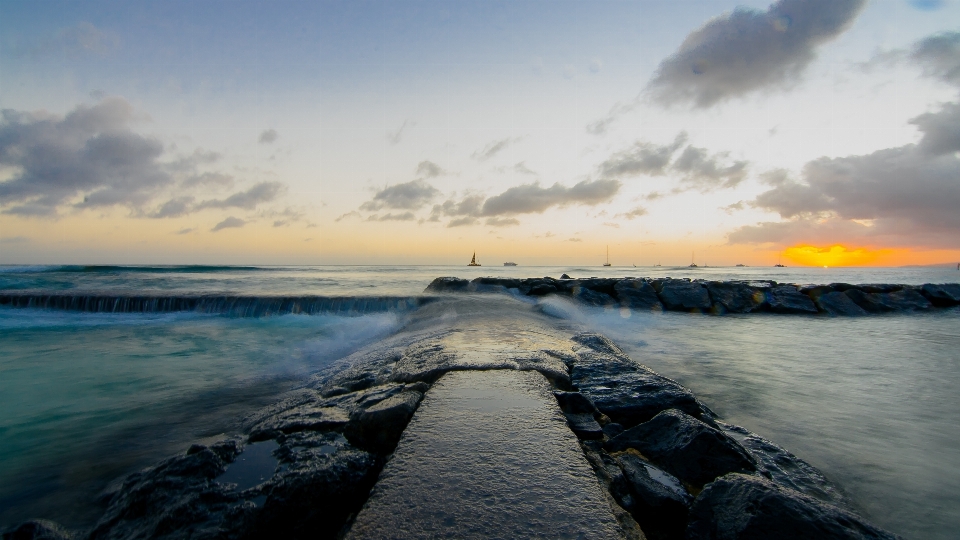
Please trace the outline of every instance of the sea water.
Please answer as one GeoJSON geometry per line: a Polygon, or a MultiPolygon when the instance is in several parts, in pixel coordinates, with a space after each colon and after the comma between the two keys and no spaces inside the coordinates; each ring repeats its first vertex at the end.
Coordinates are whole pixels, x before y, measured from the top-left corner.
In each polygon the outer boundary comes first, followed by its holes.
{"type": "MultiPolygon", "coordinates": [[[[97,516],[96,498],[114,479],[186,448],[190,443],[237,431],[238,420],[338,358],[402,328],[405,309],[246,317],[231,313],[97,313],[0,307],[0,518],[0,528],[31,517],[46,517],[74,527],[88,526],[97,516]]],[[[909,538],[951,538],[960,526],[960,454],[952,450],[960,440],[960,316],[956,309],[919,314],[840,318],[763,315],[710,316],[669,313],[657,315],[588,308],[560,299],[547,299],[540,306],[545,312],[603,332],[622,345],[633,358],[688,386],[724,419],[746,427],[778,443],[824,471],[868,519],[909,538]]],[[[781,268],[467,267],[176,267],[0,266],[0,294],[32,294],[197,296],[236,295],[259,297],[312,295],[361,299],[374,296],[418,297],[435,276],[515,276],[664,276],[712,279],[767,279],[798,283],[919,283],[960,281],[960,272],[943,268],[863,269],[781,268]]]]}

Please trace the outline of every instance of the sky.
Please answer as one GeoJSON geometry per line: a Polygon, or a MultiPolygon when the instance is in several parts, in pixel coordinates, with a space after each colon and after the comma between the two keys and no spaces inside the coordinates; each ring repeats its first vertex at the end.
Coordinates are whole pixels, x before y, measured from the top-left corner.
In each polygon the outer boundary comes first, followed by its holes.
{"type": "Polygon", "coordinates": [[[0,0],[0,264],[466,264],[474,252],[484,265],[585,265],[609,261],[615,265],[831,265],[908,265],[960,262],[960,0],[795,0],[730,2],[722,0],[306,1],[249,2],[208,0],[149,2],[0,0]]]}

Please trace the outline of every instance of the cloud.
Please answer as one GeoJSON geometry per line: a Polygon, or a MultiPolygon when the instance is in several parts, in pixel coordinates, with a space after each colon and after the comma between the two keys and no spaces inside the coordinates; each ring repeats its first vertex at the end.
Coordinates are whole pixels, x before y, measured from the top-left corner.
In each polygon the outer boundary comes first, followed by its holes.
{"type": "Polygon", "coordinates": [[[339,216],[333,221],[338,222],[339,222],[344,219],[356,217],[354,218],[360,218],[361,214],[357,211],[350,211],[352,212],[345,213],[339,216]]]}
{"type": "Polygon", "coordinates": [[[621,186],[619,181],[608,179],[600,180],[584,180],[569,188],[556,183],[548,188],[542,188],[538,182],[510,188],[498,195],[489,198],[484,202],[481,213],[485,216],[494,216],[530,213],[541,213],[552,207],[561,207],[573,204],[594,205],[609,201],[618,193],[621,186]]]}
{"type": "MultiPolygon", "coordinates": [[[[598,174],[604,178],[621,178],[635,176],[663,176],[669,174],[678,177],[687,189],[696,189],[702,192],[734,187],[746,178],[748,162],[739,160],[725,165],[729,154],[724,152],[709,154],[706,149],[686,145],[687,137],[686,132],[680,132],[669,145],[658,145],[642,141],[635,142],[633,146],[612,155],[598,166],[598,174]],[[675,154],[683,147],[682,152],[674,159],[675,154]]],[[[647,200],[658,198],[662,195],[655,192],[646,196],[647,200]]]]}
{"type": "Polygon", "coordinates": [[[513,170],[518,173],[521,174],[533,175],[537,175],[537,173],[527,167],[524,161],[521,161],[514,165],[513,170]]]}
{"type": "Polygon", "coordinates": [[[641,206],[639,206],[627,212],[618,214],[614,217],[619,217],[624,218],[630,220],[638,218],[648,213],[647,209],[641,206]]]}
{"type": "Polygon", "coordinates": [[[943,105],[939,111],[920,115],[910,120],[910,123],[916,125],[923,135],[919,145],[920,150],[930,155],[940,155],[960,151],[960,103],[948,103],[943,105]]]}
{"type": "Polygon", "coordinates": [[[184,196],[172,199],[164,203],[156,210],[148,214],[148,217],[155,218],[166,218],[179,217],[187,214],[191,212],[193,208],[194,197],[190,196],[184,196]]]}
{"type": "Polygon", "coordinates": [[[620,226],[618,223],[612,222],[603,222],[603,225],[608,227],[615,228],[620,228],[620,226]]]}
{"type": "Polygon", "coordinates": [[[930,155],[916,144],[876,151],[870,154],[833,158],[823,157],[805,164],[801,181],[793,180],[781,170],[766,174],[763,180],[773,188],[759,195],[750,205],[780,214],[783,221],[763,223],[734,230],[727,239],[732,243],[789,242],[807,232],[810,236],[834,242],[856,240],[896,245],[960,247],[960,180],[960,158],[955,154],[930,155]]]}
{"type": "Polygon", "coordinates": [[[519,137],[517,138],[507,138],[494,141],[486,145],[483,149],[476,151],[472,154],[472,157],[480,161],[485,161],[491,158],[512,144],[522,139],[519,137]]]}
{"type": "Polygon", "coordinates": [[[455,219],[451,220],[447,225],[448,228],[473,225],[478,221],[472,217],[462,217],[455,219]]]}
{"type": "Polygon", "coordinates": [[[816,56],[817,49],[846,30],[865,5],[865,0],[778,0],[765,11],[740,8],[712,19],[702,27],[688,35],[677,51],[661,62],[653,78],[646,87],[647,94],[662,105],[689,104],[702,108],[764,88],[784,88],[795,82],[816,56]]]}
{"type": "Polygon", "coordinates": [[[376,193],[372,200],[361,205],[360,210],[377,211],[383,208],[404,209],[415,210],[420,208],[441,192],[421,179],[417,179],[412,181],[390,186],[376,193]]]}
{"type": "Polygon", "coordinates": [[[574,237],[572,237],[567,240],[569,242],[582,242],[582,239],[574,237]]]}
{"type": "Polygon", "coordinates": [[[0,237],[0,244],[8,245],[30,243],[30,238],[23,236],[15,236],[13,237],[0,237]]]}
{"type": "Polygon", "coordinates": [[[640,175],[657,176],[665,174],[668,166],[674,154],[686,143],[687,137],[686,132],[681,132],[675,138],[674,142],[668,145],[659,146],[646,142],[637,141],[632,147],[614,154],[598,166],[599,173],[602,177],[611,178],[621,178],[625,176],[633,176],[640,175]]]}
{"type": "Polygon", "coordinates": [[[605,134],[612,123],[622,116],[629,113],[639,106],[640,100],[637,98],[625,104],[621,103],[616,103],[611,109],[606,116],[587,125],[586,130],[589,134],[600,135],[605,134]]]}
{"type": "Polygon", "coordinates": [[[423,178],[431,178],[447,174],[447,171],[446,171],[436,164],[430,161],[425,160],[420,162],[417,168],[416,175],[423,178]]]}
{"type": "Polygon", "coordinates": [[[485,224],[489,226],[500,227],[512,226],[516,226],[520,224],[518,220],[514,218],[504,218],[492,217],[486,219],[485,224]]]}
{"type": "Polygon", "coordinates": [[[11,179],[0,183],[0,204],[7,207],[3,212],[25,215],[56,215],[58,207],[72,203],[79,208],[114,205],[140,206],[154,196],[158,190],[170,184],[173,180],[158,159],[163,152],[163,145],[156,139],[141,136],[130,130],[129,125],[134,119],[134,112],[130,104],[120,98],[108,98],[91,107],[81,105],[63,117],[42,113],[28,113],[4,109],[0,115],[0,165],[16,171],[11,179]],[[73,203],[78,196],[83,196],[82,202],[73,203]]]}
{"type": "Polygon", "coordinates": [[[273,201],[284,191],[284,185],[278,182],[262,182],[253,186],[249,189],[245,191],[236,193],[222,200],[205,200],[195,207],[195,211],[208,208],[238,208],[252,210],[259,204],[273,201]]]}
{"type": "Polygon", "coordinates": [[[195,231],[197,229],[193,228],[185,228],[181,229],[175,233],[174,234],[178,235],[182,235],[190,233],[195,231]]]}
{"type": "Polygon", "coordinates": [[[267,129],[262,132],[257,140],[261,144],[269,144],[275,142],[278,138],[278,134],[276,130],[272,129],[267,129]]]}
{"type": "Polygon", "coordinates": [[[244,226],[248,222],[244,220],[232,216],[225,219],[214,226],[211,230],[211,232],[216,232],[228,228],[239,228],[244,226]]]}
{"type": "Polygon", "coordinates": [[[416,219],[415,215],[411,212],[403,212],[405,213],[398,214],[388,213],[381,216],[375,214],[368,217],[366,221],[412,221],[416,219]]]}
{"type": "Polygon", "coordinates": [[[406,130],[415,126],[417,122],[413,121],[405,120],[397,130],[390,131],[386,134],[386,138],[392,145],[396,145],[400,143],[406,130]]]}
{"type": "Polygon", "coordinates": [[[207,172],[199,174],[195,174],[186,178],[180,183],[181,187],[188,188],[202,186],[231,187],[234,183],[234,177],[230,175],[213,172],[207,172]]]}
{"type": "Polygon", "coordinates": [[[485,196],[477,194],[471,194],[466,196],[458,202],[452,199],[450,199],[441,204],[434,205],[431,214],[431,221],[438,221],[440,216],[467,216],[478,217],[482,215],[482,206],[485,200],[485,196]]]}
{"type": "Polygon", "coordinates": [[[921,64],[925,75],[938,79],[949,84],[960,85],[960,32],[945,32],[930,36],[919,41],[914,45],[910,54],[911,59],[921,64]]]}

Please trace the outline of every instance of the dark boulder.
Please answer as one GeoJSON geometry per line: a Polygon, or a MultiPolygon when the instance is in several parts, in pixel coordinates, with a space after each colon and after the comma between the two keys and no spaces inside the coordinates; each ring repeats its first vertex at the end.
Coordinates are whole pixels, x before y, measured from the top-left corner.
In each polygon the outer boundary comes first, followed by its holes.
{"type": "Polygon", "coordinates": [[[424,292],[429,293],[454,292],[461,292],[467,290],[470,283],[468,280],[455,277],[438,277],[431,282],[426,288],[424,292]]]}
{"type": "Polygon", "coordinates": [[[629,427],[648,420],[665,409],[676,408],[698,417],[709,416],[708,409],[700,403],[692,393],[681,385],[642,366],[621,355],[616,355],[604,351],[605,347],[601,344],[597,348],[578,351],[578,359],[571,371],[571,382],[581,393],[592,401],[601,412],[617,423],[629,427]]]}
{"type": "Polygon", "coordinates": [[[592,402],[582,394],[578,392],[555,391],[554,394],[562,411],[571,414],[582,414],[599,415],[600,413],[592,402]]]}
{"type": "Polygon", "coordinates": [[[740,474],[729,474],[707,485],[696,499],[690,511],[686,538],[690,540],[719,540],[723,539],[764,540],[770,539],[787,540],[816,539],[821,540],[839,540],[894,539],[898,537],[863,521],[859,516],[782,487],[762,478],[740,474]]]}
{"type": "Polygon", "coordinates": [[[3,533],[2,540],[69,540],[73,538],[73,535],[59,525],[51,521],[45,520],[30,520],[19,525],[15,528],[3,533]]]}
{"type": "Polygon", "coordinates": [[[663,311],[663,306],[654,289],[650,283],[644,280],[632,278],[627,278],[616,283],[614,287],[617,298],[621,307],[639,311],[663,311]]]}
{"type": "Polygon", "coordinates": [[[766,296],[762,290],[740,282],[733,282],[714,281],[706,283],[706,287],[713,304],[713,308],[719,313],[748,313],[759,309],[766,302],[766,296]]]}
{"type": "Polygon", "coordinates": [[[755,459],[737,442],[721,431],[679,410],[672,409],[659,414],[649,421],[629,429],[606,443],[605,448],[612,452],[623,451],[633,447],[661,468],[694,486],[701,486],[724,474],[731,472],[754,472],[758,469],[755,459]]]}
{"type": "Polygon", "coordinates": [[[616,457],[630,490],[633,504],[628,508],[650,540],[682,539],[686,526],[688,510],[694,499],[678,479],[633,454],[623,453],[616,457]]]}
{"type": "Polygon", "coordinates": [[[587,439],[592,440],[601,439],[605,436],[603,429],[592,414],[580,413],[564,413],[570,428],[579,439],[587,439]]]}
{"type": "Polygon", "coordinates": [[[615,300],[608,294],[580,286],[574,286],[570,292],[571,296],[588,305],[602,307],[607,307],[615,305],[615,300]]]}
{"type": "Polygon", "coordinates": [[[709,311],[712,305],[708,291],[701,284],[684,280],[666,280],[660,283],[660,287],[657,291],[659,298],[665,309],[673,311],[704,312],[709,311]]]}
{"type": "Polygon", "coordinates": [[[628,482],[625,477],[617,460],[602,450],[602,445],[597,441],[581,441],[581,447],[585,456],[593,469],[600,483],[606,488],[605,493],[616,518],[624,534],[625,539],[632,540],[656,540],[645,535],[629,511],[635,505],[628,482]]]}
{"type": "Polygon", "coordinates": [[[775,313],[788,314],[814,314],[818,313],[817,307],[809,296],[800,292],[795,285],[783,285],[775,285],[766,291],[766,308],[775,313]]]}
{"type": "Polygon", "coordinates": [[[844,292],[853,302],[866,311],[874,313],[922,310],[932,308],[931,302],[915,289],[902,289],[898,291],[886,293],[870,293],[857,289],[850,289],[844,292]]]}
{"type": "Polygon", "coordinates": [[[934,305],[938,307],[947,307],[960,305],[960,284],[926,284],[921,287],[920,292],[934,305]]]}
{"type": "Polygon", "coordinates": [[[343,433],[352,444],[360,448],[377,453],[384,454],[392,452],[399,440],[400,436],[416,409],[423,396],[419,391],[404,391],[383,400],[367,408],[355,411],[350,418],[350,422],[345,428],[343,433]]]}
{"type": "Polygon", "coordinates": [[[573,279],[572,277],[565,273],[560,276],[560,279],[567,280],[573,279]]]}
{"type": "Polygon", "coordinates": [[[836,291],[832,291],[823,293],[813,297],[820,311],[830,315],[851,316],[856,316],[867,315],[866,311],[851,300],[849,296],[842,292],[836,291]]]}
{"type": "Polygon", "coordinates": [[[593,403],[579,392],[569,392],[559,391],[554,393],[560,407],[567,419],[570,429],[581,439],[603,439],[604,431],[597,420],[603,416],[593,403]]]}
{"type": "Polygon", "coordinates": [[[619,279],[615,278],[599,278],[594,277],[577,280],[580,287],[584,288],[613,297],[616,295],[615,286],[619,279]]]}
{"type": "Polygon", "coordinates": [[[540,283],[530,288],[527,294],[531,296],[544,296],[548,294],[556,293],[558,288],[553,285],[548,283],[540,283]]]}

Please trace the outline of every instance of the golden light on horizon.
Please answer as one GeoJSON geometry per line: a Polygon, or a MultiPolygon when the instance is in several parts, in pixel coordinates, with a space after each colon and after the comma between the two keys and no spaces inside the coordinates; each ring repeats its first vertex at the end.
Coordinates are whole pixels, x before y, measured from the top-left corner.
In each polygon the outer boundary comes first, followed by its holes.
{"type": "Polygon", "coordinates": [[[809,266],[819,266],[825,268],[832,267],[876,265],[885,259],[898,258],[892,256],[908,254],[908,250],[856,248],[848,247],[839,244],[827,247],[820,247],[808,245],[801,245],[788,248],[784,251],[784,257],[796,265],[809,266]]]}

